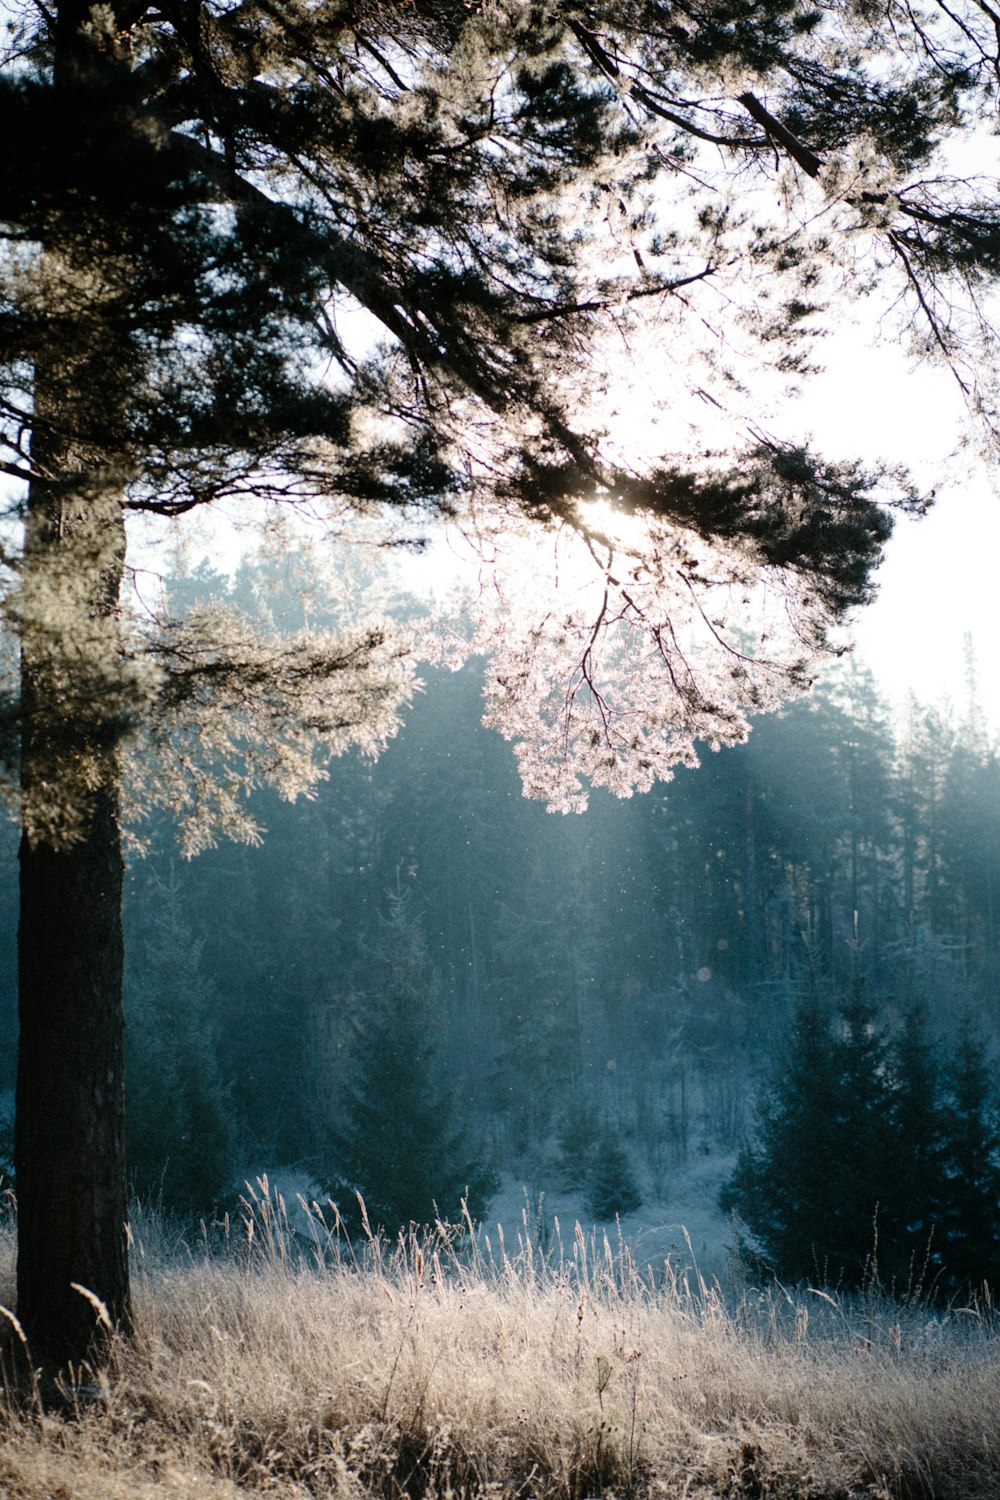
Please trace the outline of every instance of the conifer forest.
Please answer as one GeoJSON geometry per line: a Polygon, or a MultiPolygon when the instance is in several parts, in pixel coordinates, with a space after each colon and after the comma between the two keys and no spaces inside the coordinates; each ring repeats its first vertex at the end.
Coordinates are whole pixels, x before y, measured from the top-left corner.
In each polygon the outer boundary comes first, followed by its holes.
{"type": "MultiPolygon", "coordinates": [[[[500,1186],[521,1183],[531,1200],[559,1191],[592,1220],[667,1212],[676,1176],[700,1158],[718,1161],[723,1208],[737,1213],[733,1244],[759,1272],[856,1284],[873,1271],[899,1287],[920,1276],[949,1292],[1000,1272],[1000,1119],[995,1074],[1000,858],[1000,765],[978,695],[976,658],[967,640],[964,679],[953,701],[890,706],[862,662],[850,656],[828,669],[809,694],[756,721],[747,744],[711,751],[665,786],[626,801],[597,794],[584,816],[554,816],[524,796],[507,746],[481,723],[482,662],[454,671],[427,667],[403,729],[377,760],[341,757],[308,801],[258,794],[253,809],[267,833],[259,847],[225,843],[183,860],[168,820],[154,818],[127,878],[126,1030],[131,1191],[187,1227],[238,1214],[246,1180],[263,1170],[338,1208],[350,1233],[361,1230],[360,1191],[372,1228],[461,1219],[462,1201],[485,1224],[500,1186]]],[[[233,578],[204,563],[175,587],[189,607],[239,597],[250,611],[289,588],[273,565],[245,563],[233,578]]],[[[13,943],[16,843],[7,837],[3,872],[6,942],[13,943]]],[[[8,1089],[15,1046],[15,993],[3,997],[8,1089]]]]}

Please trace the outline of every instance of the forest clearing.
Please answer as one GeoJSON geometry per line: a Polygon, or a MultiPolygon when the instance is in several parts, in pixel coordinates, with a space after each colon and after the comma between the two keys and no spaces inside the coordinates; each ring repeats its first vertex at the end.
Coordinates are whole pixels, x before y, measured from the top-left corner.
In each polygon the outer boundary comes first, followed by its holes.
{"type": "MultiPolygon", "coordinates": [[[[988,1300],[928,1309],[918,1299],[891,1301],[872,1285],[850,1298],[817,1289],[707,1285],[695,1271],[635,1264],[626,1245],[572,1231],[541,1256],[527,1229],[488,1259],[482,1235],[456,1225],[389,1245],[371,1238],[352,1254],[314,1211],[312,1246],[290,1234],[285,1206],[265,1180],[248,1192],[246,1217],[227,1247],[166,1248],[154,1219],[135,1226],[137,1336],[81,1385],[1,1405],[0,1492],[9,1500],[144,1500],[179,1495],[208,1500],[262,1494],[281,1498],[478,1496],[581,1500],[596,1496],[808,1500],[993,1500],[1000,1488],[994,1400],[1000,1363],[995,1310],[988,1300]]],[[[4,1283],[10,1282],[12,1246],[6,1235],[4,1283]]]]}

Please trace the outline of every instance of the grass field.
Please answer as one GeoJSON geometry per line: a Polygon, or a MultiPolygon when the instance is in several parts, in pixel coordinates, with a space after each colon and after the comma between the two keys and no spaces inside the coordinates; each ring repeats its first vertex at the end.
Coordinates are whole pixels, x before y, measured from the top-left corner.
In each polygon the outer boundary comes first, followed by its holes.
{"type": "MultiPolygon", "coordinates": [[[[153,1220],[135,1228],[137,1337],[98,1374],[85,1371],[60,1405],[7,1394],[0,1404],[0,1495],[5,1500],[147,1500],[163,1496],[213,1500],[249,1494],[277,1497],[478,1496],[581,1500],[602,1496],[653,1496],[668,1500],[883,1497],[994,1500],[1000,1495],[1000,1338],[990,1302],[931,1309],[870,1294],[850,1300],[810,1288],[719,1291],[691,1272],[633,1265],[627,1247],[571,1234],[543,1259],[524,1232],[515,1245],[475,1244],[457,1230],[350,1250],[315,1216],[313,1242],[292,1234],[265,1181],[250,1195],[250,1212],[228,1243],[164,1249],[153,1220]]],[[[3,1292],[9,1308],[12,1251],[8,1232],[3,1251],[3,1292]]]]}

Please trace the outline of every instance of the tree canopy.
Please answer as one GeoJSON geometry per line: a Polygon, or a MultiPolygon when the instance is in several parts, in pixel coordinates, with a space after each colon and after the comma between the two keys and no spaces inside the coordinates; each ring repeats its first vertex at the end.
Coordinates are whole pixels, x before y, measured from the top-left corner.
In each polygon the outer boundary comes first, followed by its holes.
{"type": "MultiPolygon", "coordinates": [[[[866,600],[893,506],[919,504],[902,477],[829,462],[771,433],[767,378],[802,380],[840,300],[882,285],[919,350],[949,361],[978,420],[994,426],[985,295],[999,255],[993,185],[959,160],[954,142],[983,130],[997,74],[989,9],[784,3],[767,9],[737,3],[540,10],[533,5],[85,5],[26,12],[8,47],[0,116],[9,151],[3,172],[3,470],[14,480],[110,487],[126,515],[180,516],[216,501],[274,500],[317,513],[340,535],[358,510],[391,512],[391,527],[418,538],[427,512],[453,516],[495,567],[513,531],[541,519],[573,559],[538,562],[538,538],[500,570],[510,622],[484,628],[499,657],[487,704],[496,727],[521,741],[526,785],[561,806],[580,805],[580,777],[625,790],[694,758],[693,737],[726,741],[745,733],[745,714],[808,680],[809,659],[847,609],[866,600]],[[514,588],[541,568],[545,599],[568,570],[551,611],[515,609],[514,588]],[[622,423],[638,377],[649,433],[622,423]],[[763,579],[782,603],[764,614],[755,590],[763,579]],[[72,462],[45,451],[69,443],[72,462]]],[[[176,620],[110,654],[99,637],[85,654],[73,621],[75,692],[102,703],[105,736],[149,722],[177,749],[184,712],[228,699],[255,653],[227,622],[199,619],[183,630],[176,620]]],[[[347,715],[370,747],[393,727],[383,634],[373,625],[333,651],[298,645],[257,661],[258,685],[279,683],[328,750],[345,744],[344,718],[305,700],[304,682],[366,680],[347,715]]],[[[6,610],[16,624],[56,614],[48,589],[32,604],[13,587],[6,610]]],[[[279,772],[294,790],[307,772],[291,749],[279,772]]],[[[32,788],[37,801],[65,783],[65,765],[32,788]]],[[[40,823],[50,833],[68,816],[64,796],[40,823]]],[[[230,776],[237,756],[224,736],[218,750],[230,776]]],[[[186,801],[168,773],[163,796],[186,801]]],[[[281,740],[267,716],[258,736],[281,740]]]]}

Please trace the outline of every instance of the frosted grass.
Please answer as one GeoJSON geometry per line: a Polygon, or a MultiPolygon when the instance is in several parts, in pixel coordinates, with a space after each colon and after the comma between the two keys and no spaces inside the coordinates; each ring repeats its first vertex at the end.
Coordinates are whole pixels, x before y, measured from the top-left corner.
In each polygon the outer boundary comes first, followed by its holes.
{"type": "Polygon", "coordinates": [[[464,1225],[350,1247],[320,1208],[297,1231],[264,1178],[248,1196],[246,1220],[190,1248],[167,1244],[155,1219],[134,1226],[138,1336],[100,1376],[84,1371],[81,1391],[67,1390],[63,1409],[41,1412],[8,1396],[1,1411],[0,1493],[11,1500],[240,1496],[515,1497],[521,1500],[587,1500],[597,1496],[735,1497],[993,1500],[1000,1492],[997,1398],[1000,1358],[993,1307],[988,1299],[937,1309],[883,1299],[876,1289],[851,1300],[810,1288],[723,1290],[669,1264],[638,1266],[625,1244],[569,1233],[542,1256],[525,1225],[515,1244],[490,1242],[464,1225]]]}

